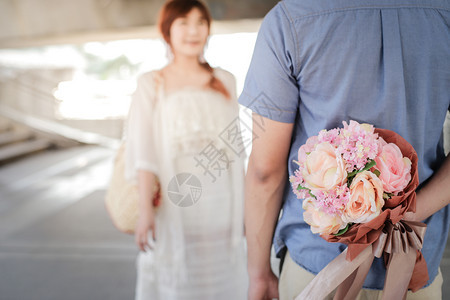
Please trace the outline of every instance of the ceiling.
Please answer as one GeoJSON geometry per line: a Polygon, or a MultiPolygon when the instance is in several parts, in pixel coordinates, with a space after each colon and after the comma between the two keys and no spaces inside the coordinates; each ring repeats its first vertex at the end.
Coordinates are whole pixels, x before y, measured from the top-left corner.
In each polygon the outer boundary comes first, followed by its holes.
{"type": "MultiPolygon", "coordinates": [[[[161,0],[0,0],[0,48],[15,48],[57,44],[66,44],[133,38],[148,38],[157,36],[155,25],[159,10],[165,1],[161,0]]],[[[261,19],[278,1],[270,0],[211,0],[205,1],[210,8],[212,16],[217,21],[213,23],[212,33],[254,31],[258,29],[261,19]]]]}

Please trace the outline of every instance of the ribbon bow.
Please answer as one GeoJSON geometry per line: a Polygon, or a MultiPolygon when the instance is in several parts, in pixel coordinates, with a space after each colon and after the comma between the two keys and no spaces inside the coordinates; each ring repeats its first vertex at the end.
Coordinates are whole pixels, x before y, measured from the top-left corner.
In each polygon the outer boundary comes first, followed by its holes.
{"type": "Polygon", "coordinates": [[[420,251],[422,248],[426,227],[425,223],[401,220],[395,224],[387,221],[379,237],[375,242],[364,249],[356,258],[351,261],[346,260],[347,249],[326,266],[294,300],[309,299],[323,299],[337,288],[334,300],[342,300],[355,299],[361,288],[372,264],[374,257],[380,257],[384,254],[387,272],[383,292],[383,300],[389,299],[405,299],[408,287],[415,291],[424,285],[428,279],[426,264],[420,251]]]}

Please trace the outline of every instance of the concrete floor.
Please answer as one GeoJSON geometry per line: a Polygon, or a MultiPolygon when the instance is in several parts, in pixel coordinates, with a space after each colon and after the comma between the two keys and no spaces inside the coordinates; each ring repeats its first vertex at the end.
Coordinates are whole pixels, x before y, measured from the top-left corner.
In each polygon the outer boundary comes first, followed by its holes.
{"type": "Polygon", "coordinates": [[[134,263],[137,252],[132,236],[118,232],[111,223],[104,208],[103,199],[111,168],[113,151],[101,148],[84,146],[60,151],[49,151],[0,168],[0,299],[5,300],[96,299],[134,299],[135,272],[134,263]]]}
{"type": "MultiPolygon", "coordinates": [[[[111,171],[113,151],[99,147],[84,146],[61,150],[49,151],[0,167],[0,300],[73,300],[77,299],[112,300],[134,299],[135,259],[137,252],[132,236],[118,232],[111,223],[104,208],[103,199],[111,171]]],[[[444,278],[443,299],[450,299],[450,244],[448,244],[441,266],[444,278]]]]}

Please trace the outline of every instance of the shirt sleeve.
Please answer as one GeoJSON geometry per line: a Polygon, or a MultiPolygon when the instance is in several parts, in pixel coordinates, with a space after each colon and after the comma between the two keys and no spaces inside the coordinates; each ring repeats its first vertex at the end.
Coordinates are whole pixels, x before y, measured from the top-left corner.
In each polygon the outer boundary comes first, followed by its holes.
{"type": "Polygon", "coordinates": [[[264,19],[258,34],[252,59],[245,82],[243,91],[239,99],[239,103],[247,107],[256,113],[264,117],[277,121],[288,123],[294,123],[299,103],[299,91],[295,74],[298,74],[298,61],[296,47],[297,43],[296,36],[293,30],[292,21],[284,9],[282,1],[269,12],[264,19]]]}
{"type": "Polygon", "coordinates": [[[125,175],[126,179],[137,183],[137,174],[139,170],[145,170],[157,174],[157,159],[155,150],[154,137],[152,133],[154,128],[154,107],[156,96],[154,80],[152,74],[148,73],[141,76],[137,82],[137,88],[133,94],[125,130],[125,175]]]}

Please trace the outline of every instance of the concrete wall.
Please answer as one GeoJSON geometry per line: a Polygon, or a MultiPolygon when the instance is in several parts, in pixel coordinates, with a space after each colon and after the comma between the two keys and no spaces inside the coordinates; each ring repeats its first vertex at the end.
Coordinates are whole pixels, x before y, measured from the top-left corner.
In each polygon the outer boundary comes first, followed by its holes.
{"type": "Polygon", "coordinates": [[[44,68],[42,69],[11,69],[8,77],[4,77],[0,78],[0,115],[3,114],[20,122],[45,131],[57,133],[83,141],[85,135],[83,133],[93,133],[103,137],[115,139],[120,139],[122,135],[123,119],[93,120],[82,120],[60,119],[56,111],[58,108],[58,101],[53,95],[53,91],[57,88],[59,81],[72,80],[73,74],[73,70],[64,68],[44,68]]]}

